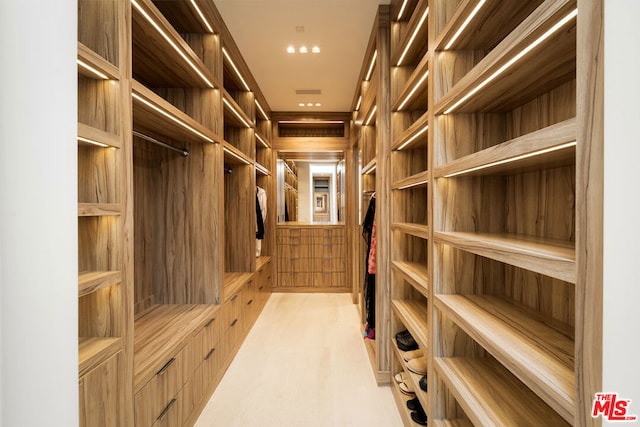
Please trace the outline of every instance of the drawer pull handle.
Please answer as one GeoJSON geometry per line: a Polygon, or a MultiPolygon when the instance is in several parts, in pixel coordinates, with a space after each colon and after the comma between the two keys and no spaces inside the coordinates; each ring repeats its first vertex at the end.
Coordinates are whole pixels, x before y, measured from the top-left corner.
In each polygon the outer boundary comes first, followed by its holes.
{"type": "Polygon", "coordinates": [[[234,295],[230,300],[231,301],[235,301],[237,299],[238,295],[239,294],[234,295]]]}
{"type": "Polygon", "coordinates": [[[164,374],[168,369],[175,361],[176,359],[174,358],[172,358],[155,374],[159,376],[164,374]]]}
{"type": "Polygon", "coordinates": [[[252,279],[248,281],[247,284],[248,285],[252,283],[254,281],[252,279]]]}
{"type": "Polygon", "coordinates": [[[238,321],[238,319],[234,319],[230,325],[230,327],[236,326],[235,325],[238,321]]]}
{"type": "Polygon", "coordinates": [[[262,273],[264,270],[264,268],[261,268],[259,271],[259,273],[262,273]]]}
{"type": "Polygon", "coordinates": [[[253,301],[253,299],[252,299],[248,301],[247,305],[251,305],[253,301]]]}
{"type": "Polygon", "coordinates": [[[263,288],[263,286],[261,286],[260,285],[259,290],[262,290],[263,288]]]}
{"type": "Polygon", "coordinates": [[[165,418],[168,412],[175,403],[177,399],[173,398],[169,403],[163,410],[162,413],[158,416],[157,420],[161,420],[165,418]]]}
{"type": "Polygon", "coordinates": [[[204,360],[208,360],[215,351],[215,348],[212,348],[207,354],[204,358],[204,360]]]}
{"type": "Polygon", "coordinates": [[[214,318],[212,318],[206,323],[204,327],[207,328],[216,320],[215,316],[214,318]]]}

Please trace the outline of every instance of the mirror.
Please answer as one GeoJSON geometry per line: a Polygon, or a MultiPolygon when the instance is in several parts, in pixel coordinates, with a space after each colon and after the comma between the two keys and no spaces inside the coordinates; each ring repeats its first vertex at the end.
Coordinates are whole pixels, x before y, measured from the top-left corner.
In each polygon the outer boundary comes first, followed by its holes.
{"type": "Polygon", "coordinates": [[[279,223],[292,222],[303,224],[335,224],[344,222],[344,181],[345,163],[343,150],[330,151],[306,152],[279,151],[276,168],[277,174],[277,218],[279,223]]]}

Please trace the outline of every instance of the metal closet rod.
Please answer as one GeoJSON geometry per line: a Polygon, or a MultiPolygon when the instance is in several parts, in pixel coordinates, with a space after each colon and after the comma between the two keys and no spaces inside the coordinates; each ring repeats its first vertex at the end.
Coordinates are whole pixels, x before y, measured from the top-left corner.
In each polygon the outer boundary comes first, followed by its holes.
{"type": "Polygon", "coordinates": [[[189,151],[185,148],[181,148],[165,143],[154,138],[134,130],[132,134],[143,139],[150,142],[168,149],[174,151],[178,152],[185,157],[189,156],[189,151]]]}

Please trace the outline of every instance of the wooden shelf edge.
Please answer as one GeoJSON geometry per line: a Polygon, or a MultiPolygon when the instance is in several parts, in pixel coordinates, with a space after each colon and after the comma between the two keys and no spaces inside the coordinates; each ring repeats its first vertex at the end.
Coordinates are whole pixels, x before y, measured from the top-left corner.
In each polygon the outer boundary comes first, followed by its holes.
{"type": "Polygon", "coordinates": [[[511,170],[517,171],[533,163],[546,168],[555,166],[554,160],[562,161],[566,158],[575,161],[575,145],[568,145],[576,141],[577,132],[576,117],[541,129],[455,160],[434,169],[434,179],[451,175],[474,174],[474,175],[495,173],[496,171],[511,170]],[[556,150],[552,150],[558,147],[564,147],[556,150]]]}
{"type": "Polygon", "coordinates": [[[428,333],[427,312],[426,301],[424,308],[418,301],[400,300],[392,300],[392,304],[393,310],[413,337],[423,351],[428,354],[429,348],[428,333]]]}
{"type": "Polygon", "coordinates": [[[82,376],[123,349],[123,339],[118,337],[113,338],[81,337],[79,340],[79,351],[78,355],[79,367],[79,376],[82,376]]]}
{"type": "Polygon", "coordinates": [[[246,282],[252,277],[252,273],[229,272],[225,272],[223,280],[224,285],[223,288],[223,300],[226,301],[230,299],[239,289],[243,287],[246,282]]]}
{"type": "Polygon", "coordinates": [[[426,140],[427,136],[426,132],[423,141],[418,137],[406,145],[403,145],[414,136],[422,131],[429,125],[429,113],[427,110],[423,115],[418,118],[413,124],[402,133],[400,137],[395,140],[392,144],[391,151],[399,151],[411,149],[418,147],[424,147],[426,150],[427,144],[426,140]]]}
{"type": "MultiPolygon", "coordinates": [[[[428,6],[428,1],[419,1],[416,6],[408,23],[405,35],[391,53],[391,65],[396,66],[414,31],[417,27],[423,14],[428,6]]],[[[423,25],[422,31],[426,32],[423,37],[427,37],[428,16],[423,25]]],[[[410,49],[414,49],[421,43],[417,36],[410,49]]]]}
{"type": "MultiPolygon", "coordinates": [[[[429,397],[428,392],[423,391],[419,386],[419,382],[422,376],[414,373],[408,370],[407,364],[408,363],[404,361],[403,356],[404,352],[399,349],[395,341],[392,337],[391,342],[391,347],[394,349],[396,357],[398,358],[398,363],[402,365],[405,375],[409,377],[413,388],[425,412],[427,412],[429,405],[429,397]]],[[[392,382],[396,382],[394,378],[392,378],[392,382]]]]}
{"type": "Polygon", "coordinates": [[[575,386],[574,369],[566,364],[573,363],[573,352],[575,343],[569,338],[533,319],[529,318],[514,306],[511,310],[501,309],[500,304],[496,304],[497,298],[454,295],[436,295],[435,300],[436,307],[456,323],[472,338],[481,345],[520,380],[536,393],[551,407],[569,421],[572,419],[575,406],[574,390],[575,386]],[[544,337],[550,341],[544,345],[536,341],[536,337],[544,337]]]}
{"type": "Polygon", "coordinates": [[[362,168],[361,174],[363,175],[372,173],[375,168],[377,164],[377,160],[378,159],[374,158],[362,168]]]}
{"type": "Polygon", "coordinates": [[[420,238],[425,239],[429,239],[429,226],[420,224],[406,223],[393,223],[391,227],[393,231],[398,231],[420,238]]]}
{"type": "Polygon", "coordinates": [[[225,90],[223,92],[223,99],[227,101],[227,103],[224,103],[225,121],[226,121],[226,117],[232,117],[233,118],[232,122],[239,127],[252,128],[256,126],[246,113],[239,105],[231,95],[225,90]],[[227,110],[230,114],[227,116],[227,110]],[[239,115],[242,119],[237,116],[239,115]]]}
{"type": "MultiPolygon", "coordinates": [[[[136,80],[132,80],[132,91],[134,111],[134,129],[136,129],[136,121],[140,122],[140,119],[136,120],[135,113],[136,106],[146,112],[161,119],[164,123],[168,117],[172,121],[171,126],[174,134],[179,134],[188,141],[193,142],[200,142],[221,143],[223,139],[187,114],[152,91],[136,80]]],[[[156,124],[149,124],[149,127],[154,128],[156,124]]]]}
{"type": "MultiPolygon", "coordinates": [[[[80,122],[78,122],[77,138],[83,138],[110,146],[110,147],[121,148],[121,143],[120,136],[91,126],[80,122]]],[[[87,143],[78,139],[78,143],[81,144],[93,147],[98,147],[93,144],[87,143]]]]}
{"type": "Polygon", "coordinates": [[[120,271],[89,271],[85,272],[79,273],[78,281],[79,297],[81,297],[97,291],[103,288],[121,283],[122,279],[122,275],[120,271]]]}
{"type": "Polygon", "coordinates": [[[436,51],[442,50],[445,42],[449,40],[468,16],[478,2],[477,0],[462,0],[453,14],[440,32],[440,33],[435,36],[435,41],[436,51]]]}
{"type": "MultiPolygon", "coordinates": [[[[93,68],[99,72],[105,75],[111,80],[119,80],[119,76],[120,72],[118,67],[110,62],[94,51],[79,41],[77,47],[78,56],[78,60],[93,68]]],[[[78,64],[78,72],[83,75],[95,79],[96,75],[86,70],[78,64]]]]}
{"type": "Polygon", "coordinates": [[[101,216],[117,216],[121,215],[122,209],[121,204],[117,203],[78,203],[78,217],[101,216]]]}
{"type": "Polygon", "coordinates": [[[266,147],[259,142],[258,143],[257,147],[261,149],[271,149],[272,145],[268,138],[256,128],[254,128],[254,135],[258,140],[258,137],[262,139],[267,145],[267,147],[266,147]]]}
{"type": "Polygon", "coordinates": [[[392,381],[391,388],[392,392],[396,405],[404,426],[418,427],[420,426],[411,419],[410,412],[407,407],[407,401],[413,398],[404,394],[400,391],[399,386],[393,379],[392,381]]]}
{"type": "Polygon", "coordinates": [[[419,187],[426,186],[429,182],[429,170],[423,171],[408,177],[396,181],[391,184],[391,190],[400,190],[411,189],[419,187]]]}
{"type": "Polygon", "coordinates": [[[448,389],[454,396],[474,425],[502,425],[506,426],[519,425],[519,422],[526,419],[532,425],[543,425],[566,426],[571,425],[547,405],[536,395],[509,373],[506,369],[496,362],[485,358],[447,358],[435,357],[433,361],[438,377],[444,381],[448,389]],[[505,405],[504,401],[509,401],[511,405],[505,405]]]}
{"type": "Polygon", "coordinates": [[[253,165],[255,161],[249,156],[230,143],[224,140],[223,147],[225,160],[232,164],[238,164],[253,165]]]}
{"type": "MultiPolygon", "coordinates": [[[[391,109],[392,112],[400,112],[400,104],[404,103],[407,104],[411,104],[411,100],[418,95],[421,91],[417,90],[412,94],[410,99],[406,99],[413,90],[415,85],[424,77],[424,74],[429,72],[428,66],[430,58],[429,52],[427,52],[420,61],[407,80],[407,81],[396,100],[393,101],[391,109]]],[[[427,82],[424,81],[420,84],[425,88],[422,92],[426,92],[427,82]]],[[[425,107],[426,109],[426,102],[425,107]]]]}
{"type": "Polygon", "coordinates": [[[429,280],[427,267],[415,262],[396,261],[392,261],[392,268],[402,275],[416,289],[427,298],[429,297],[429,280]]]}
{"type": "Polygon", "coordinates": [[[473,427],[473,425],[470,421],[463,419],[443,419],[439,420],[435,420],[431,421],[434,427],[473,427]]]}
{"type": "Polygon", "coordinates": [[[575,248],[567,242],[506,233],[441,232],[434,232],[434,240],[439,243],[447,244],[462,250],[535,272],[574,284],[576,283],[576,261],[575,248]]]}
{"type": "Polygon", "coordinates": [[[263,255],[264,256],[257,257],[256,260],[256,271],[260,271],[271,262],[272,258],[271,256],[267,256],[263,255]]]}

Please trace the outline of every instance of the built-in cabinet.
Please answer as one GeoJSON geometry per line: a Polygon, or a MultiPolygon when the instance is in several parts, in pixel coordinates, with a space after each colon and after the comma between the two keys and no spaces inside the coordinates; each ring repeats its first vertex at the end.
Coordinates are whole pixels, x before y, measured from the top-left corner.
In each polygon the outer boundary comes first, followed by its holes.
{"type": "Polygon", "coordinates": [[[125,2],[79,0],[78,52],[79,381],[81,426],[165,426],[193,425],[266,302],[272,288],[273,267],[271,258],[275,245],[275,209],[268,205],[260,258],[256,256],[256,184],[271,192],[271,112],[212,2],[131,0],[125,2]]]}
{"type": "MultiPolygon", "coordinates": [[[[585,226],[592,223],[588,212],[579,208],[602,198],[597,186],[590,186],[589,170],[602,162],[591,153],[600,144],[601,120],[587,114],[596,107],[599,80],[582,78],[595,70],[600,46],[589,31],[579,32],[579,26],[599,28],[601,16],[598,4],[563,0],[512,2],[409,0],[390,3],[390,143],[387,151],[377,151],[377,175],[381,175],[380,158],[390,157],[390,215],[391,297],[390,374],[405,373],[432,425],[591,425],[600,422],[590,417],[589,406],[600,385],[600,325],[597,307],[602,279],[585,273],[593,268],[587,263],[588,253],[597,252],[599,229],[585,226]],[[427,393],[419,388],[420,376],[412,373],[393,336],[404,329],[409,331],[428,358],[427,393]]],[[[415,425],[399,387],[392,379],[392,387],[405,425],[415,425]]],[[[366,116],[359,131],[361,140],[367,136],[366,116]]],[[[362,69],[370,67],[366,56],[362,69]]]]}

